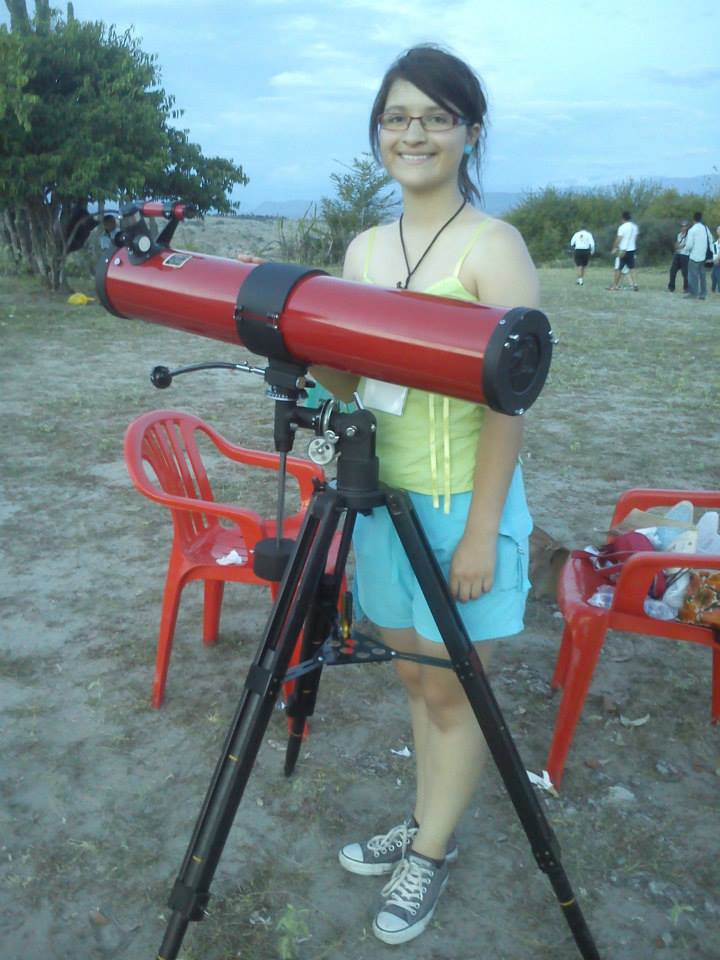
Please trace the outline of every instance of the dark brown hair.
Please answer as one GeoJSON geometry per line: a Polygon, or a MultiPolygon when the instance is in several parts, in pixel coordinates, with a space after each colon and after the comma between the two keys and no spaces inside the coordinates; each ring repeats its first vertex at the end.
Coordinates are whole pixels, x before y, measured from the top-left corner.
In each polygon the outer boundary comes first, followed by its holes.
{"type": "Polygon", "coordinates": [[[487,99],[480,79],[467,64],[441,47],[433,44],[423,44],[411,48],[402,54],[390,67],[384,77],[372,107],[369,126],[370,142],[375,159],[380,162],[378,119],[384,108],[390,88],[396,80],[404,80],[414,85],[441,107],[463,118],[467,125],[480,125],[480,133],[471,154],[463,156],[459,168],[458,183],[461,194],[469,202],[482,199],[478,184],[470,177],[470,167],[472,163],[476,178],[479,182],[480,164],[486,129],[487,99]]]}

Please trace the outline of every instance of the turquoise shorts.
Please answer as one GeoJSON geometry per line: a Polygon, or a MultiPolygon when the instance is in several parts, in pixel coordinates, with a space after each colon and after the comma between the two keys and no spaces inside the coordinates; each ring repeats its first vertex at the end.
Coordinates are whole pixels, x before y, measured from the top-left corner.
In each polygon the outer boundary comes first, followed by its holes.
{"type": "MultiPolygon", "coordinates": [[[[379,627],[398,629],[411,627],[424,638],[441,644],[442,638],[398,537],[388,511],[377,507],[369,516],[357,515],[353,540],[356,562],[356,592],[363,613],[379,627]]],[[[522,629],[527,593],[530,586],[528,578],[528,537],[516,532],[511,535],[501,532],[498,537],[495,575],[492,589],[477,599],[456,605],[472,642],[485,641],[519,633],[522,629]]],[[[464,532],[471,496],[470,492],[452,495],[450,514],[433,507],[431,496],[410,492],[409,496],[437,560],[447,581],[453,553],[464,532]]]]}

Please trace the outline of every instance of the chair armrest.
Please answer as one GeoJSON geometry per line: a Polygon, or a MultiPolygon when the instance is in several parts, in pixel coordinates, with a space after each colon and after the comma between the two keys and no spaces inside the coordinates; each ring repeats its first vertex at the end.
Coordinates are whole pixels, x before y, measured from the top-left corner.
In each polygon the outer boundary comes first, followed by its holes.
{"type": "MultiPolygon", "coordinates": [[[[233,461],[266,469],[279,470],[280,458],[279,453],[260,451],[242,447],[231,443],[213,430],[208,433],[220,452],[233,461]]],[[[325,477],[325,471],[321,467],[311,462],[295,456],[288,456],[286,462],[287,473],[295,478],[298,482],[300,498],[300,513],[306,509],[314,489],[314,480],[323,481],[325,477]]]]}
{"type": "Polygon", "coordinates": [[[623,565],[615,587],[612,611],[637,616],[644,615],[644,603],[654,576],[660,571],[668,568],[699,569],[720,569],[720,554],[685,554],[677,552],[649,552],[641,551],[630,556],[623,565]]]}
{"type": "Polygon", "coordinates": [[[173,510],[181,510],[192,513],[202,513],[220,519],[230,520],[238,526],[249,549],[253,548],[256,542],[265,537],[265,530],[261,516],[256,511],[246,508],[240,508],[229,504],[167,493],[153,486],[146,478],[138,477],[131,471],[131,479],[138,490],[149,499],[173,510]]]}
{"type": "Polygon", "coordinates": [[[695,507],[720,507],[720,491],[700,490],[665,489],[633,488],[626,491],[618,498],[610,525],[611,530],[619,523],[634,509],[645,510],[652,507],[665,506],[669,507],[682,500],[690,500],[695,507]]]}

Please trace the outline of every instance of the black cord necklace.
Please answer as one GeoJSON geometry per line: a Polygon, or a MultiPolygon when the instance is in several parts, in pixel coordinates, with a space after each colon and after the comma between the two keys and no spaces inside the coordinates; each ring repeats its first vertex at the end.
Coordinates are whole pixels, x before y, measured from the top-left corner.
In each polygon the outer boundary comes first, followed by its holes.
{"type": "Polygon", "coordinates": [[[400,240],[406,266],[408,272],[405,281],[398,281],[396,285],[398,289],[407,289],[411,278],[418,268],[440,235],[461,212],[468,202],[465,199],[460,207],[454,213],[440,228],[430,242],[420,257],[415,266],[411,270],[404,241],[403,228],[403,215],[400,216],[399,225],[400,240]]]}

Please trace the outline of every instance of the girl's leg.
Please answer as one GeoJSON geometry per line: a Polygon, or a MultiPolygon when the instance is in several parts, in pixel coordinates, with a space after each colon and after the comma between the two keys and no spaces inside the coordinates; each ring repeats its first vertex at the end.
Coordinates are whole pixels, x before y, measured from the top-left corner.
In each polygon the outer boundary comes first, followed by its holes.
{"type": "MultiPolygon", "coordinates": [[[[416,822],[420,823],[423,813],[425,782],[424,782],[426,747],[428,732],[428,710],[423,696],[422,669],[421,664],[399,660],[395,662],[395,670],[406,691],[408,699],[416,761],[416,794],[413,812],[416,822]]],[[[413,628],[408,628],[403,630],[379,629],[383,643],[401,652],[418,653],[418,636],[413,628]]]]}
{"type": "MultiPolygon", "coordinates": [[[[483,765],[486,751],[484,738],[466,695],[453,670],[397,661],[396,668],[408,693],[415,745],[417,769],[417,790],[415,816],[420,828],[412,845],[415,851],[433,859],[443,860],[452,833],[470,801],[483,765]]],[[[396,649],[447,658],[446,648],[408,631],[382,631],[384,641],[396,649]]],[[[485,643],[477,647],[484,668],[489,664],[490,644],[485,643]]]]}

